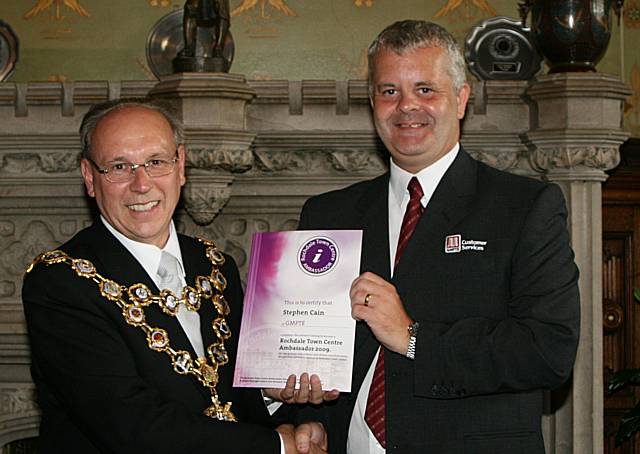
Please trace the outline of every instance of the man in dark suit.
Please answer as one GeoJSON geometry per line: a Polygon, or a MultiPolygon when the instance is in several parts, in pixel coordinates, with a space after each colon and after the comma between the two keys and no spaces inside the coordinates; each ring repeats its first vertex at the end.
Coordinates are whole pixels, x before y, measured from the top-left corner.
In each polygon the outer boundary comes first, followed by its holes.
{"type": "Polygon", "coordinates": [[[325,421],[332,453],[458,453],[463,454],[544,453],[541,425],[543,390],[561,386],[571,373],[578,342],[579,316],[578,273],[570,246],[563,195],[556,185],[498,171],[472,159],[459,144],[460,126],[470,93],[463,59],[453,37],[441,26],[423,21],[401,21],[386,28],[369,48],[370,97],[376,129],[391,156],[390,172],[371,180],[309,199],[302,210],[300,229],[364,229],[361,269],[350,290],[352,313],[357,322],[352,392],[318,410],[316,417],[325,421]]]}
{"type": "MultiPolygon", "coordinates": [[[[298,428],[273,423],[259,390],[232,389],[232,380],[241,313],[242,289],[236,265],[212,243],[176,234],[172,218],[185,178],[185,152],[180,125],[168,110],[148,100],[120,100],[95,106],[85,117],[81,128],[83,151],[81,169],[88,194],[96,199],[101,218],[55,251],[41,254],[27,270],[22,292],[32,351],[32,374],[38,390],[38,400],[43,413],[40,435],[40,453],[294,453],[298,451],[325,452],[324,429],[315,422],[298,428]]],[[[276,395],[295,402],[291,386],[276,395]]]]}

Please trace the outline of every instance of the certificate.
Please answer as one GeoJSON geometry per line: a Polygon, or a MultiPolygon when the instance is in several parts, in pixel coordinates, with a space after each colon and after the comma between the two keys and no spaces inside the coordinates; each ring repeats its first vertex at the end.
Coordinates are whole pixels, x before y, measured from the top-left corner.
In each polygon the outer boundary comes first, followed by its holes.
{"type": "Polygon", "coordinates": [[[253,234],[252,245],[234,378],[234,387],[284,388],[288,375],[306,373],[319,375],[324,390],[336,389],[347,392],[351,390],[355,328],[355,322],[351,316],[349,290],[352,282],[359,274],[362,230],[317,230],[313,231],[265,232],[253,234]]]}

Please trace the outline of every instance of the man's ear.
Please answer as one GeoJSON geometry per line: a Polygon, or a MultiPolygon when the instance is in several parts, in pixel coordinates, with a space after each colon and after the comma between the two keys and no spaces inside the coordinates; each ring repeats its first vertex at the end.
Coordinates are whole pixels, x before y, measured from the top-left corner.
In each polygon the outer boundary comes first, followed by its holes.
{"type": "Polygon", "coordinates": [[[186,151],[184,145],[180,144],[177,149],[178,155],[178,159],[177,163],[180,181],[180,186],[183,186],[186,182],[185,169],[186,151]]]}
{"type": "Polygon", "coordinates": [[[94,182],[94,176],[91,167],[91,163],[87,159],[83,158],[80,163],[80,167],[86,189],[89,196],[95,197],[94,182]]]}
{"type": "Polygon", "coordinates": [[[469,84],[465,82],[459,92],[456,96],[457,100],[457,118],[461,120],[465,115],[467,103],[469,99],[470,95],[471,89],[469,84]]]}

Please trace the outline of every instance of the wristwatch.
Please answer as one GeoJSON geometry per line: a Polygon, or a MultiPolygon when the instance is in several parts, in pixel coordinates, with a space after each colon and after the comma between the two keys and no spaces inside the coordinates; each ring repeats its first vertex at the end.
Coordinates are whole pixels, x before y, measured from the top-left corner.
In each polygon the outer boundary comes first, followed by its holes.
{"type": "Polygon", "coordinates": [[[406,357],[412,360],[415,359],[416,339],[419,327],[419,322],[416,321],[411,324],[407,328],[410,336],[409,341],[406,357]]]}

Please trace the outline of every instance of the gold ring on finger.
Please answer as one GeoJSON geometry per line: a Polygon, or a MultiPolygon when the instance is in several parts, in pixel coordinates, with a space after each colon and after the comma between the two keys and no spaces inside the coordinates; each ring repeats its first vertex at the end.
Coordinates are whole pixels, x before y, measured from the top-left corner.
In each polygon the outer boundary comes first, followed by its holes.
{"type": "Polygon", "coordinates": [[[369,306],[369,303],[372,295],[371,294],[367,294],[364,299],[364,306],[369,306]]]}

